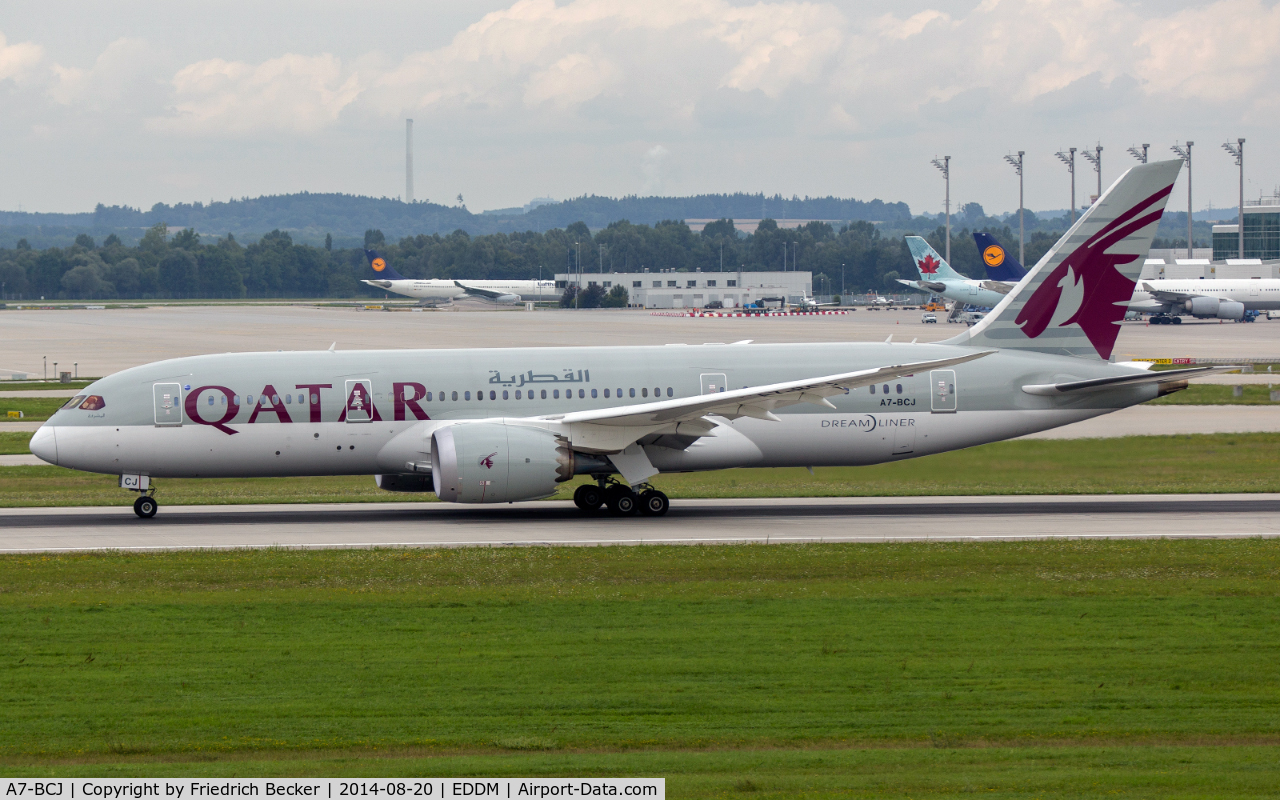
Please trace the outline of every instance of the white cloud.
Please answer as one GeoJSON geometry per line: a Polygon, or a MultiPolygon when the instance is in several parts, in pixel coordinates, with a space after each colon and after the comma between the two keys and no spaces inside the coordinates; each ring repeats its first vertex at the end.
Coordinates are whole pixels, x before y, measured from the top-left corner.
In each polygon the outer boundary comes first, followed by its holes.
{"type": "Polygon", "coordinates": [[[359,74],[345,75],[340,60],[331,55],[308,56],[288,54],[257,65],[214,59],[197,62],[182,69],[171,79],[177,101],[170,116],[152,120],[150,125],[158,130],[214,136],[223,135],[239,136],[260,131],[282,131],[292,133],[313,133],[335,123],[341,113],[360,93],[359,74]]]}
{"type": "Polygon", "coordinates": [[[35,66],[40,63],[44,56],[43,48],[33,42],[25,42],[9,45],[4,35],[0,32],[0,80],[15,79],[20,79],[28,75],[35,66]]]}

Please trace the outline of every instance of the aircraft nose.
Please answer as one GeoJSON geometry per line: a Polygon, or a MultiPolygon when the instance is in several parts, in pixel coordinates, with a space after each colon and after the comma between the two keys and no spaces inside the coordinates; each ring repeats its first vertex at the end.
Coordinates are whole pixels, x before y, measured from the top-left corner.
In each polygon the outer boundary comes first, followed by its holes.
{"type": "Polygon", "coordinates": [[[58,457],[55,427],[44,425],[37,430],[30,441],[29,447],[32,453],[41,459],[54,465],[58,465],[58,457]]]}

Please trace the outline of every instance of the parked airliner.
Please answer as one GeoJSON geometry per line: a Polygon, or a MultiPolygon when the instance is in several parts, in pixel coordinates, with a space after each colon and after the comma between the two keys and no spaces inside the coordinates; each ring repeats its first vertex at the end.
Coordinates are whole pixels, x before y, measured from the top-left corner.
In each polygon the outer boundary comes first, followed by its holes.
{"type": "Polygon", "coordinates": [[[551,300],[557,297],[554,281],[524,280],[460,280],[438,279],[408,279],[401,275],[377,252],[366,249],[365,254],[370,267],[377,277],[361,281],[368,285],[413,298],[431,301],[450,301],[467,298],[473,298],[501,304],[513,304],[525,301],[551,300]]]}
{"type": "Polygon", "coordinates": [[[996,306],[1015,284],[1001,281],[970,279],[955,271],[928,243],[924,238],[917,236],[906,236],[906,241],[919,274],[919,281],[899,279],[899,283],[944,297],[960,304],[987,308],[996,306]]]}
{"type": "Polygon", "coordinates": [[[669,501],[649,480],[660,473],[748,467],[809,467],[884,463],[982,444],[1084,420],[1185,388],[1187,377],[1232,367],[1203,367],[1149,373],[1139,365],[1110,363],[1121,320],[1182,161],[1176,160],[1135,166],[1117,180],[983,321],[952,338],[934,343],[729,344],[725,345],[282,352],[202,355],[139,366],[96,381],[56,412],[31,440],[31,451],[53,465],[120,476],[121,486],[141,493],[133,507],[141,518],[156,514],[156,484],[168,477],[199,478],[367,474],[391,491],[433,491],[441,500],[464,503],[504,503],[548,497],[577,474],[592,476],[573,496],[584,512],[664,514],[669,501]]]}
{"type": "Polygon", "coordinates": [[[1211,318],[1239,321],[1245,319],[1245,311],[1264,311],[1280,309],[1280,279],[1157,279],[1139,281],[1138,286],[1128,306],[1129,310],[1152,315],[1152,322],[1158,324],[1181,323],[1180,316],[1185,314],[1196,318],[1211,318]]]}

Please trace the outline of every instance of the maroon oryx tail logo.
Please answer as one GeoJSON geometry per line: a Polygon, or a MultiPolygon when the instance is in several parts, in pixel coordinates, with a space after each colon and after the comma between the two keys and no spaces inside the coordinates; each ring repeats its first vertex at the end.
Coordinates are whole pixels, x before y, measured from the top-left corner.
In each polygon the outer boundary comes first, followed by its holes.
{"type": "Polygon", "coordinates": [[[496,451],[486,456],[482,457],[478,460],[478,464],[488,469],[492,469],[494,465],[493,458],[497,455],[496,451]]]}
{"type": "Polygon", "coordinates": [[[1052,325],[1057,328],[1077,323],[1102,359],[1109,359],[1119,330],[1119,324],[1127,309],[1126,303],[1132,296],[1136,281],[1125,276],[1117,267],[1137,260],[1138,255],[1108,253],[1108,249],[1131,234],[1159,220],[1163,211],[1162,207],[1148,213],[1142,213],[1169,195],[1173,188],[1172,183],[1139,203],[1109,223],[1070,253],[1041,283],[1014,319],[1029,338],[1036,339],[1052,325]]]}

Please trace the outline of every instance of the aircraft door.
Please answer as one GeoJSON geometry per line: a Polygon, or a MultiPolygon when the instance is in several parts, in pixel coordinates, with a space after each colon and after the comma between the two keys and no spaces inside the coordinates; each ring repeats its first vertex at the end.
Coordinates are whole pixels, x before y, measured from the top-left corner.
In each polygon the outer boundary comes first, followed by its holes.
{"type": "Polygon", "coordinates": [[[701,381],[701,394],[712,394],[726,391],[727,387],[727,378],[725,374],[721,373],[713,373],[700,375],[701,381]]]}
{"type": "Polygon", "coordinates": [[[345,419],[346,423],[367,423],[373,421],[373,397],[371,380],[365,379],[347,380],[345,384],[346,398],[345,419]]]}
{"type": "Polygon", "coordinates": [[[914,418],[901,418],[894,430],[893,453],[895,455],[912,453],[914,451],[915,433],[914,418]]]}
{"type": "Polygon", "coordinates": [[[176,383],[159,383],[153,385],[153,395],[156,426],[182,426],[181,385],[176,383]]]}
{"type": "Polygon", "coordinates": [[[934,370],[930,372],[931,408],[932,412],[939,413],[953,412],[957,411],[956,379],[954,370],[934,370]]]}

